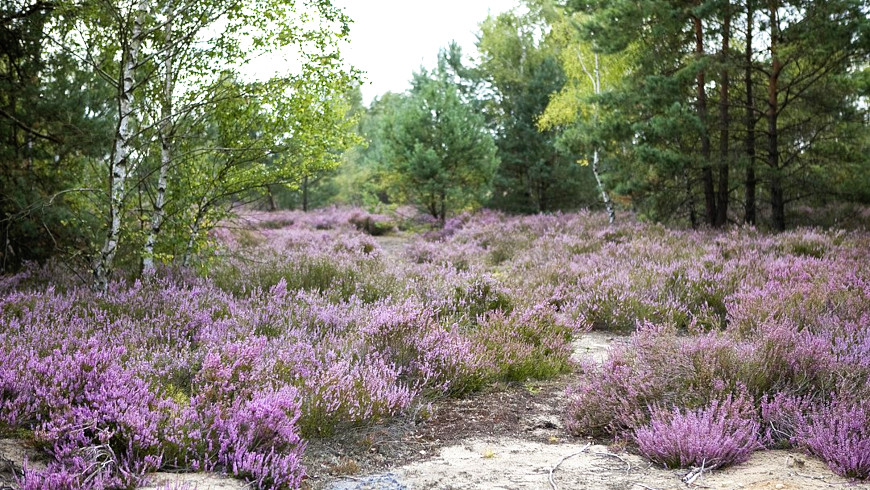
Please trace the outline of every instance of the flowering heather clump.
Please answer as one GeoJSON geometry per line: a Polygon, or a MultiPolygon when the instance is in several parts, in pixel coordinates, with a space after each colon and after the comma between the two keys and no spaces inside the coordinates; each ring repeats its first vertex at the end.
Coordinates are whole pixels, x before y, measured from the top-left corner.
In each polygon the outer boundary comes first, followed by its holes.
{"type": "Polygon", "coordinates": [[[649,406],[668,404],[694,409],[705,406],[712,400],[738,390],[740,364],[743,353],[740,347],[712,332],[696,338],[681,336],[674,329],[646,324],[633,336],[629,344],[611,352],[611,356],[600,369],[588,370],[581,382],[571,390],[568,429],[575,434],[607,434],[621,436],[638,427],[647,424],[651,416],[649,406]]]}
{"type": "Polygon", "coordinates": [[[764,396],[761,402],[761,419],[764,445],[771,447],[789,447],[794,439],[798,428],[804,421],[804,414],[809,412],[813,407],[812,401],[807,398],[782,393],[778,393],[773,396],[764,396]]]}
{"type": "Polygon", "coordinates": [[[546,378],[570,371],[573,338],[588,329],[634,332],[629,343],[615,350],[603,365],[584,364],[568,405],[568,428],[574,433],[634,437],[652,455],[669,464],[720,465],[739,460],[758,445],[798,444],[825,459],[840,473],[866,478],[866,461],[849,454],[866,454],[867,400],[870,388],[870,235],[804,229],[772,238],[747,227],[724,233],[678,230],[630,221],[608,227],[605,215],[590,213],[513,217],[489,211],[454,218],[439,232],[409,237],[403,254],[383,250],[375,236],[401,220],[337,207],[321,212],[248,213],[212,234],[219,247],[197,270],[168,270],[150,281],[116,280],[105,294],[94,293],[57,265],[36,266],[0,279],[0,427],[28,434],[50,461],[45,471],[27,470],[20,483],[26,488],[111,488],[136,486],[155,469],[209,469],[236,475],[261,488],[297,488],[305,474],[302,459],[308,437],[326,437],[344,427],[371,423],[400,414],[427,397],[462,394],[498,380],[546,378]]]}
{"type": "Polygon", "coordinates": [[[671,468],[694,466],[713,469],[745,461],[753,451],[759,448],[758,435],[759,424],[754,418],[754,407],[750,402],[742,398],[733,399],[730,395],[721,401],[714,399],[708,407],[684,412],[676,408],[669,410],[654,408],[650,425],[638,428],[634,432],[634,438],[643,454],[652,460],[671,468]]]}
{"type": "Polygon", "coordinates": [[[807,416],[802,418],[796,429],[796,442],[827,462],[831,469],[837,473],[846,477],[867,479],[870,475],[870,400],[863,398],[852,400],[836,399],[828,404],[822,404],[814,408],[807,416]]]}
{"type": "MultiPolygon", "coordinates": [[[[588,292],[570,305],[597,327],[620,328],[630,318],[645,326],[634,333],[628,346],[616,350],[601,368],[586,368],[580,382],[571,391],[568,426],[575,434],[649,435],[651,424],[658,418],[657,427],[664,432],[670,421],[648,407],[671,406],[681,415],[673,420],[688,421],[725,396],[740,396],[744,390],[762,416],[764,433],[754,435],[768,445],[799,444],[809,447],[807,427],[814,427],[813,452],[829,462],[838,473],[846,472],[838,464],[860,466],[859,457],[843,464],[846,452],[835,448],[848,447],[861,453],[864,434],[848,421],[856,418],[856,409],[835,409],[854,405],[870,395],[870,263],[867,259],[870,242],[864,233],[847,237],[839,232],[799,231],[774,238],[761,236],[750,230],[738,230],[723,237],[672,231],[656,238],[655,233],[632,239],[618,248],[635,248],[623,263],[630,264],[625,270],[589,256],[607,249],[607,245],[584,252],[576,263],[588,263],[592,272],[581,278],[588,292]],[[604,310],[585,307],[589,297],[597,297],[604,310]],[[827,416],[813,418],[813,406],[825,408],[827,416]],[[681,233],[683,247],[667,243],[681,233]],[[658,257],[652,260],[638,259],[651,252],[658,257]],[[672,305],[662,301],[664,292],[673,299],[672,305]],[[681,256],[697,260],[680,264],[681,256]],[[621,307],[631,313],[619,318],[621,307]],[[692,249],[699,246],[705,251],[700,255],[692,249]]],[[[556,290],[562,298],[569,289],[561,286],[556,290]]],[[[861,475],[860,471],[850,470],[849,475],[861,475]]]]}

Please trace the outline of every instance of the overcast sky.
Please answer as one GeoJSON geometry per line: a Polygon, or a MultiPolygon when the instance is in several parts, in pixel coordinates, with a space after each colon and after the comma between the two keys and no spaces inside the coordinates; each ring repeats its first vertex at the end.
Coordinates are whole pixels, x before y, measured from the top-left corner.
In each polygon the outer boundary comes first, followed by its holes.
{"type": "Polygon", "coordinates": [[[342,7],[354,22],[351,26],[350,46],[344,48],[344,56],[348,63],[364,71],[367,81],[362,88],[365,104],[369,103],[373,98],[388,91],[401,92],[407,89],[413,72],[421,67],[434,68],[439,48],[446,47],[451,40],[456,40],[463,48],[463,53],[472,54],[479,25],[489,13],[496,14],[506,11],[517,5],[518,0],[335,0],[334,5],[342,7]]]}

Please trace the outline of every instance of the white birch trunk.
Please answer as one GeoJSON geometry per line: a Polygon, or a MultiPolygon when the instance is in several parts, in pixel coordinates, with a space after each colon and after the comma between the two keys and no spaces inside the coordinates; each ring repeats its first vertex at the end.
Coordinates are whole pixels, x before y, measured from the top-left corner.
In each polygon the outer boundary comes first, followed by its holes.
{"type": "MultiPolygon", "coordinates": [[[[601,178],[601,174],[599,165],[600,159],[600,151],[597,147],[593,152],[592,170],[601,196],[608,214],[610,224],[615,223],[615,212],[612,203],[601,178]]],[[[593,72],[588,71],[581,52],[579,54],[581,66],[583,70],[589,78],[592,84],[594,93],[597,97],[602,94],[600,71],[600,60],[598,52],[594,54],[594,65],[593,72]]],[[[598,109],[596,105],[594,114],[597,123],[598,115],[598,109]]]]}
{"type": "Polygon", "coordinates": [[[159,137],[161,145],[161,161],[159,170],[157,190],[151,225],[144,248],[143,261],[143,275],[152,276],[156,270],[154,258],[154,248],[164,220],[168,173],[172,158],[172,143],[171,139],[174,86],[174,79],[172,49],[172,27],[173,5],[171,1],[167,6],[167,24],[165,29],[164,48],[166,55],[164,62],[164,82],[161,107],[161,118],[159,126],[159,137]]]}
{"type": "Polygon", "coordinates": [[[114,145],[111,171],[109,225],[105,241],[93,268],[94,278],[93,286],[96,290],[105,292],[108,287],[108,280],[111,273],[120,235],[123,204],[126,198],[126,180],[129,173],[129,160],[131,149],[132,124],[134,119],[133,92],[135,85],[135,72],[143,35],[143,26],[148,5],[147,0],[141,0],[138,5],[130,38],[129,50],[125,55],[121,75],[122,87],[119,96],[119,120],[114,145]]]}
{"type": "Polygon", "coordinates": [[[612,203],[600,177],[599,164],[599,152],[596,148],[593,153],[592,169],[600,192],[608,214],[610,224],[615,223],[615,212],[612,203]]]}
{"type": "MultiPolygon", "coordinates": [[[[615,222],[615,214],[613,205],[601,179],[599,167],[599,151],[597,147],[593,153],[593,157],[592,168],[596,181],[607,211],[610,225],[615,222]]],[[[594,90],[597,97],[601,94],[600,65],[598,53],[595,53],[594,58],[595,63],[594,74],[594,90]]],[[[597,121],[598,115],[598,110],[596,105],[595,117],[597,121]]]]}
{"type": "Polygon", "coordinates": [[[189,267],[192,261],[195,243],[201,228],[201,223],[207,211],[207,197],[203,196],[200,201],[195,218],[190,228],[190,234],[182,262],[182,267],[189,267]]]}
{"type": "Polygon", "coordinates": [[[182,265],[184,268],[189,267],[192,261],[193,254],[193,250],[195,243],[197,237],[200,230],[200,216],[197,217],[191,227],[191,231],[186,248],[183,258],[182,265]]]}

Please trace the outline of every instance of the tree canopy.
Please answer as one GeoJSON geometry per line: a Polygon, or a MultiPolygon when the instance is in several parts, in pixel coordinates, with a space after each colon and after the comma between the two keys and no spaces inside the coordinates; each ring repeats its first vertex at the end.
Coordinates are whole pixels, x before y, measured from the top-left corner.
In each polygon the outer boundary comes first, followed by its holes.
{"type": "Polygon", "coordinates": [[[340,44],[348,34],[349,19],[328,1],[254,0],[244,2],[175,0],[123,2],[16,2],[2,10],[2,33],[8,39],[0,66],[3,75],[1,131],[7,141],[3,184],[5,235],[4,266],[71,250],[93,267],[95,288],[105,289],[118,252],[126,262],[142,263],[147,272],[154,270],[156,260],[166,262],[178,258],[187,263],[209,229],[235,205],[265,192],[272,184],[296,186],[308,174],[337,166],[342,151],[355,142],[345,94],[359,76],[341,61],[340,44]],[[266,80],[244,80],[240,68],[263,53],[280,53],[297,67],[266,80]],[[72,221],[81,224],[78,238],[57,239],[72,221]],[[34,240],[45,246],[27,251],[22,243],[34,240]]]}
{"type": "Polygon", "coordinates": [[[476,54],[468,58],[456,44],[447,44],[434,67],[420,67],[405,93],[381,95],[364,108],[359,90],[362,75],[342,61],[341,47],[349,38],[351,20],[329,0],[173,0],[75,1],[13,0],[0,6],[0,265],[5,270],[56,255],[92,270],[94,288],[104,289],[117,266],[149,275],[162,263],[192,263],[207,241],[208,231],[241,204],[264,202],[269,208],[346,203],[369,205],[415,204],[443,223],[450,214],[482,206],[518,213],[552,212],[583,207],[632,212],[644,219],[718,228],[745,223],[780,230],[799,220],[798,209],[835,203],[870,204],[870,152],[868,148],[870,9],[866,0],[713,0],[636,2],[627,0],[528,0],[514,10],[481,19],[476,54]],[[265,55],[282,57],[288,69],[271,77],[252,78],[246,65],[265,55]]]}
{"type": "Polygon", "coordinates": [[[429,214],[443,223],[448,213],[481,205],[486,201],[491,190],[492,180],[498,161],[492,136],[486,130],[484,118],[463,100],[461,89],[449,76],[445,55],[441,56],[442,64],[433,73],[421,72],[415,75],[411,92],[388,108],[388,112],[379,121],[377,136],[380,141],[380,168],[385,176],[387,188],[391,191],[391,198],[408,200],[421,206],[429,214]]]}

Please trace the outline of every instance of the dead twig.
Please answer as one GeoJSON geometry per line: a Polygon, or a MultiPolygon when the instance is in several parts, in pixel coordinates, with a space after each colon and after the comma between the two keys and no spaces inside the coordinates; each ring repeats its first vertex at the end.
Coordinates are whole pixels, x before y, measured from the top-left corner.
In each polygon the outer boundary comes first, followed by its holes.
{"type": "Polygon", "coordinates": [[[689,486],[690,486],[703,474],[704,470],[703,463],[701,467],[695,467],[691,468],[687,474],[683,476],[681,480],[689,486]]]}
{"type": "Polygon", "coordinates": [[[639,482],[633,482],[633,485],[638,486],[647,490],[658,490],[658,489],[646,485],[639,482]]]}
{"type": "Polygon", "coordinates": [[[563,462],[570,458],[578,455],[586,451],[591,445],[591,443],[587,443],[582,449],[574,453],[561,458],[555,466],[549,470],[548,480],[552,490],[558,490],[553,477],[554,473],[560,466],[563,462]]]}
{"type": "Polygon", "coordinates": [[[695,486],[701,488],[711,488],[706,486],[704,486],[694,482],[703,475],[703,473],[711,471],[719,467],[719,465],[717,464],[710,467],[706,467],[706,458],[702,463],[701,467],[692,467],[690,470],[681,480],[685,483],[690,487],[695,486]]]}
{"type": "Polygon", "coordinates": [[[365,479],[356,477],[349,475],[338,475],[338,478],[352,480],[352,481],[361,482],[365,481],[365,479]]]}
{"type": "Polygon", "coordinates": [[[616,454],[608,452],[596,452],[592,454],[594,454],[600,456],[606,456],[613,457],[621,461],[627,465],[627,470],[625,471],[630,472],[632,468],[631,463],[626,460],[620,456],[616,454]]]}
{"type": "Polygon", "coordinates": [[[821,481],[825,483],[828,483],[825,479],[824,477],[810,475],[804,474],[797,472],[794,473],[794,474],[801,477],[806,478],[817,480],[821,481]]]}

